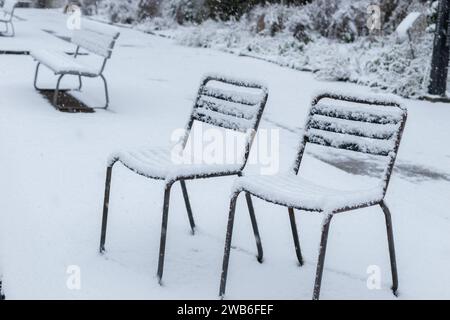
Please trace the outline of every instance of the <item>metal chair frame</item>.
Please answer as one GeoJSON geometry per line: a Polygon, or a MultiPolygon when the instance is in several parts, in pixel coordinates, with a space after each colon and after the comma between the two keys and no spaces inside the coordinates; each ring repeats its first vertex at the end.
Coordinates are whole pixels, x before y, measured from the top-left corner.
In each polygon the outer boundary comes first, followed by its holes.
{"type": "MultiPolygon", "coordinates": [[[[189,120],[185,128],[185,134],[182,139],[182,147],[185,148],[193,125],[195,120],[200,121],[228,129],[240,131],[232,128],[208,122],[205,118],[203,121],[195,117],[195,112],[198,107],[199,100],[203,94],[207,84],[211,81],[216,81],[228,84],[247,88],[260,89],[262,92],[262,97],[258,104],[258,110],[255,115],[256,119],[251,130],[246,130],[247,138],[243,159],[243,163],[238,171],[216,174],[200,174],[184,176],[181,178],[176,178],[169,180],[165,180],[160,245],[157,276],[159,284],[162,285],[162,280],[164,265],[167,230],[170,196],[172,187],[178,180],[180,183],[192,234],[195,235],[195,224],[185,180],[212,178],[236,175],[240,175],[245,166],[248,159],[252,143],[268,98],[268,91],[266,87],[260,84],[222,77],[215,75],[209,75],[202,80],[194,106],[189,120]]],[[[114,164],[121,159],[114,159],[107,167],[101,233],[99,250],[102,254],[105,250],[106,233],[109,204],[112,173],[114,164]]],[[[149,176],[132,168],[126,167],[138,174],[156,180],[163,180],[159,177],[149,176]]],[[[256,221],[253,215],[253,210],[249,201],[249,208],[252,222],[256,221]]],[[[253,224],[255,234],[258,234],[257,225],[253,224]]],[[[217,97],[226,100],[226,97],[217,97]]]]}
{"type": "MultiPolygon", "coordinates": [[[[293,171],[297,175],[299,171],[305,148],[308,143],[323,144],[310,141],[306,133],[310,129],[313,112],[313,108],[318,104],[320,100],[327,98],[338,100],[365,104],[400,108],[403,112],[399,127],[395,135],[395,142],[393,150],[387,154],[381,154],[390,158],[384,172],[383,196],[381,201],[365,203],[352,207],[343,207],[325,215],[323,222],[321,236],[319,253],[313,295],[313,300],[318,300],[320,295],[320,291],[330,224],[335,214],[341,213],[363,208],[379,205],[384,213],[386,226],[392,278],[392,292],[397,297],[398,282],[397,268],[391,214],[389,209],[384,199],[390,180],[407,117],[407,112],[400,104],[394,101],[370,101],[351,96],[347,96],[333,93],[325,93],[314,98],[312,102],[312,107],[308,118],[303,137],[294,166],[293,171]]],[[[251,195],[271,203],[286,206],[283,203],[268,199],[244,189],[235,191],[231,198],[229,209],[229,214],[224,253],[222,271],[220,285],[219,296],[223,298],[225,293],[232,237],[236,204],[238,197],[241,192],[245,192],[247,202],[251,202],[251,195]]],[[[291,223],[296,255],[301,266],[303,262],[294,216],[294,209],[306,211],[319,212],[324,212],[321,210],[313,210],[302,207],[288,207],[288,210],[291,223]]],[[[259,233],[255,232],[255,236],[258,249],[257,261],[262,261],[263,251],[260,238],[259,233]]],[[[327,147],[332,147],[359,152],[364,152],[355,146],[349,145],[336,147],[331,145],[324,145],[327,147]]],[[[252,221],[256,226],[256,220],[252,221]]],[[[254,211],[251,216],[255,217],[254,211]]],[[[363,118],[358,121],[365,121],[363,118]]],[[[329,131],[334,131],[331,127],[329,131]]],[[[253,205],[251,209],[253,212],[253,205]]]]}

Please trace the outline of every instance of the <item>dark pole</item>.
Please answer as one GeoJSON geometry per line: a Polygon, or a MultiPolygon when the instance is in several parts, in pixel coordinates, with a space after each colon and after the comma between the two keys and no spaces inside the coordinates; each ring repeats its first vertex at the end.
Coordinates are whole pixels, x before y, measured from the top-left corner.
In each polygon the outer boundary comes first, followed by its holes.
{"type": "Polygon", "coordinates": [[[449,57],[448,35],[449,9],[449,0],[440,0],[439,7],[438,18],[437,18],[435,35],[434,44],[431,67],[429,90],[429,93],[435,95],[445,96],[447,81],[449,57]]]}

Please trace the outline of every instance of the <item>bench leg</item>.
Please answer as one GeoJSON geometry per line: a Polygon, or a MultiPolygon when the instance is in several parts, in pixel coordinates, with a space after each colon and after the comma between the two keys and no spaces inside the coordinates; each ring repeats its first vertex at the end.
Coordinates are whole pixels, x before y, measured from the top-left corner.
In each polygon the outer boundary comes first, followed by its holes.
{"type": "Polygon", "coordinates": [[[13,25],[12,20],[10,23],[12,31],[11,37],[14,37],[15,36],[15,32],[14,23],[13,25]]]}
{"type": "Polygon", "coordinates": [[[53,99],[53,104],[56,108],[57,107],[57,103],[59,91],[60,83],[62,79],[64,76],[64,74],[61,74],[58,79],[57,82],[57,83],[53,99]]]}
{"type": "Polygon", "coordinates": [[[15,33],[14,27],[12,23],[13,22],[4,22],[5,26],[5,30],[4,32],[0,32],[0,36],[9,37],[14,37],[15,33]],[[9,25],[11,25],[11,34],[9,31],[9,25]]]}
{"type": "Polygon", "coordinates": [[[251,220],[253,230],[256,242],[258,254],[257,257],[258,262],[261,263],[263,262],[263,249],[260,235],[256,219],[254,208],[251,197],[250,193],[246,192],[245,194],[248,208],[251,220]]]}
{"type": "Polygon", "coordinates": [[[329,229],[332,218],[332,214],[328,214],[325,218],[323,222],[322,228],[322,232],[320,245],[318,261],[316,272],[315,282],[313,296],[313,300],[319,300],[321,285],[323,271],[327,244],[329,229]]]}
{"type": "Polygon", "coordinates": [[[106,103],[104,109],[107,109],[109,105],[109,96],[108,87],[106,79],[103,75],[104,74],[100,74],[101,79],[102,78],[104,85],[105,93],[106,103]]]}
{"type": "Polygon", "coordinates": [[[398,278],[396,260],[393,231],[392,228],[392,223],[390,211],[384,200],[380,204],[385,216],[385,218],[387,233],[388,242],[390,258],[392,281],[393,283],[391,288],[394,296],[397,296],[398,284],[398,278]]]}
{"type": "Polygon", "coordinates": [[[288,208],[289,215],[292,233],[293,235],[295,249],[297,258],[300,265],[301,267],[304,264],[302,255],[301,250],[298,234],[295,218],[295,213],[293,208],[288,208]]]}
{"type": "Polygon", "coordinates": [[[166,184],[164,194],[164,202],[163,206],[162,225],[161,230],[160,247],[157,276],[159,285],[162,285],[162,279],[164,266],[165,252],[166,240],[167,232],[168,218],[169,208],[170,196],[171,188],[174,182],[170,182],[166,184]]]}
{"type": "Polygon", "coordinates": [[[105,186],[104,201],[102,218],[101,233],[99,251],[101,254],[104,253],[105,249],[106,234],[108,213],[109,208],[110,190],[112,174],[114,163],[107,167],[105,186]]]}
{"type": "Polygon", "coordinates": [[[79,84],[78,91],[81,91],[82,87],[82,79],[81,75],[78,76],[79,84]]]}
{"type": "Polygon", "coordinates": [[[35,74],[34,79],[34,88],[37,90],[42,90],[37,86],[37,82],[39,70],[41,64],[39,61],[36,66],[35,74]]]}
{"type": "Polygon", "coordinates": [[[220,283],[219,296],[223,299],[225,294],[227,277],[229,262],[231,245],[232,241],[232,237],[236,204],[239,195],[239,191],[232,196],[230,203],[229,212],[228,224],[227,228],[225,246],[224,250],[223,263],[220,283]]]}
{"type": "Polygon", "coordinates": [[[184,180],[180,180],[183,196],[185,203],[186,208],[191,229],[192,235],[196,234],[195,233],[195,223],[192,212],[189,198],[185,182],[184,180]]]}

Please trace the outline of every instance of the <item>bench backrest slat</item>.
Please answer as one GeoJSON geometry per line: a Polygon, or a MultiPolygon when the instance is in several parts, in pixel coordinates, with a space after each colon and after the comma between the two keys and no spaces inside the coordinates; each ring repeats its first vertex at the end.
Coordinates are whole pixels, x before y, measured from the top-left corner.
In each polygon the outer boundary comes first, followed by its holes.
{"type": "Polygon", "coordinates": [[[97,23],[83,23],[81,29],[73,31],[71,42],[82,48],[98,55],[102,56],[106,58],[110,58],[115,42],[119,35],[119,33],[117,30],[103,26],[97,23]]]}
{"type": "Polygon", "coordinates": [[[2,8],[3,12],[11,16],[13,15],[15,7],[17,6],[18,2],[17,0],[5,0],[2,8]]]}

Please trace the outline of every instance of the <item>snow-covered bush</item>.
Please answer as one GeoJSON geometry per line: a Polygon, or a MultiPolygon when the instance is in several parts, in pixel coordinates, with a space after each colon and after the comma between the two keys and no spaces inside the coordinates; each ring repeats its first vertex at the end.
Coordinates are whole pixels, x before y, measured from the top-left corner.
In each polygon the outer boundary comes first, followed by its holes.
{"type": "Polygon", "coordinates": [[[283,1],[263,1],[258,0],[246,1],[244,6],[241,1],[229,0],[135,0],[100,0],[99,6],[108,12],[108,18],[113,21],[133,23],[139,21],[138,28],[149,30],[161,30],[175,39],[178,43],[189,46],[213,48],[235,53],[254,56],[296,69],[313,71],[317,78],[327,80],[350,81],[375,87],[405,96],[420,96],[427,84],[428,69],[432,46],[433,32],[433,24],[436,18],[437,1],[419,0],[313,0],[309,1],[299,0],[283,1]],[[412,42],[396,43],[394,33],[395,29],[408,14],[413,11],[424,13],[429,32],[415,37],[412,42]],[[368,7],[373,4],[380,5],[380,30],[371,34],[367,26],[369,16],[368,7]],[[226,9],[227,13],[221,12],[226,9]]]}
{"type": "Polygon", "coordinates": [[[106,18],[112,22],[118,23],[135,24],[139,19],[139,6],[140,0],[123,0],[119,1],[113,0],[101,0],[98,5],[98,14],[106,18]]]}

